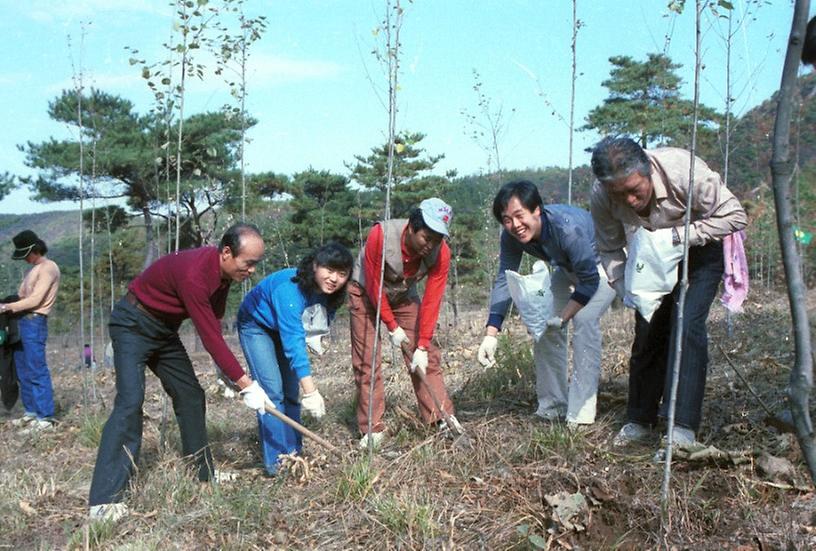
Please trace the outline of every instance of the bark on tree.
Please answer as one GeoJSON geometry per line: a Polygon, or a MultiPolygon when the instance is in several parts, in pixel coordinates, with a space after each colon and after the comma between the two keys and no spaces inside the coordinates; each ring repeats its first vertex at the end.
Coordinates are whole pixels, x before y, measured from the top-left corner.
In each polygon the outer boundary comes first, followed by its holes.
{"type": "Polygon", "coordinates": [[[793,232],[793,212],[790,194],[790,185],[794,170],[794,164],[790,156],[790,126],[794,103],[793,99],[809,10],[810,0],[795,0],[792,26],[783,69],[774,128],[771,168],[778,231],[793,326],[795,350],[794,365],[790,375],[789,400],[797,435],[812,481],[816,482],[816,446],[814,440],[813,427],[809,412],[809,400],[813,382],[813,362],[811,352],[812,348],[805,301],[806,290],[793,232]]]}

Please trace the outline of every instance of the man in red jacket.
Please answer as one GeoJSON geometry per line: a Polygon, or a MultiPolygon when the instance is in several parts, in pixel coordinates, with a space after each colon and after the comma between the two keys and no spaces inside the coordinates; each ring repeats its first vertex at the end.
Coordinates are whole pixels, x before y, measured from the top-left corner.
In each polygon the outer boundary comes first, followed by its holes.
{"type": "Polygon", "coordinates": [[[380,319],[387,326],[393,346],[402,349],[404,358],[409,367],[421,415],[426,423],[437,423],[444,428],[442,417],[416,371],[420,370],[446,413],[453,415],[453,407],[442,379],[440,350],[431,343],[447,280],[451,252],[445,240],[452,217],[452,209],[438,197],[423,200],[418,208],[412,210],[408,219],[393,219],[375,224],[370,231],[365,245],[359,254],[348,289],[351,320],[352,361],[358,394],[357,419],[362,438],[359,447],[367,447],[370,439],[375,447],[379,445],[384,435],[385,427],[382,419],[385,407],[383,379],[381,374],[379,345],[376,354],[374,393],[370,395],[371,364],[375,343],[376,304],[380,302],[380,319]],[[427,277],[423,300],[419,300],[416,285],[423,277],[427,277]],[[385,258],[384,284],[380,290],[380,276],[384,254],[385,258]],[[369,401],[372,408],[371,436],[368,427],[369,401]]]}
{"type": "Polygon", "coordinates": [[[145,366],[154,372],[171,398],[180,431],[183,455],[192,457],[201,481],[209,481],[214,471],[205,424],[205,396],[178,334],[180,323],[189,316],[204,346],[224,374],[237,385],[247,406],[262,413],[268,398],[259,385],[247,376],[222,337],[220,319],[224,316],[230,284],[250,278],[263,255],[264,243],[257,227],[247,224],[237,224],[226,230],[219,247],[205,247],[183,251],[160,258],[130,283],[127,294],[114,308],[109,323],[109,331],[113,345],[117,392],[113,410],[103,430],[92,481],[89,501],[91,518],[115,520],[128,513],[127,506],[120,502],[140,452],[145,388],[145,366]]]}

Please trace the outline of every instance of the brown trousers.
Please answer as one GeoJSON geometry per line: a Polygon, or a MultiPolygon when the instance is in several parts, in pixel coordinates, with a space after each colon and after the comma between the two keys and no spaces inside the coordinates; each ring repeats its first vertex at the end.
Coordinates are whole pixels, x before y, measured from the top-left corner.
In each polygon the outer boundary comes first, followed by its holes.
{"type": "MultiPolygon", "coordinates": [[[[382,420],[385,408],[385,394],[380,360],[381,356],[379,342],[377,347],[374,389],[373,398],[370,394],[371,361],[375,342],[375,323],[376,311],[371,304],[364,289],[354,282],[348,286],[352,355],[352,363],[357,391],[357,419],[359,428],[362,434],[368,433],[368,406],[372,402],[372,432],[380,432],[386,429],[382,420]]],[[[391,307],[397,322],[404,330],[410,341],[410,354],[403,349],[403,355],[407,371],[417,342],[419,301],[407,301],[391,307]]],[[[443,381],[441,369],[441,354],[438,348],[431,344],[428,350],[429,360],[425,380],[446,413],[453,414],[454,410],[443,381]]],[[[435,406],[433,400],[418,375],[409,371],[423,421],[430,424],[440,420],[442,416],[435,406]]],[[[388,333],[383,326],[380,339],[388,339],[388,333]]]]}

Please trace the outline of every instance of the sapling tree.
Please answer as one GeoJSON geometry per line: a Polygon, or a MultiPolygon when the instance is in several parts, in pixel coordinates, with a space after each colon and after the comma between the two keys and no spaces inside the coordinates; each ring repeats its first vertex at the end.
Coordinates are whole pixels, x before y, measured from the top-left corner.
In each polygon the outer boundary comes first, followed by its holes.
{"type": "Polygon", "coordinates": [[[156,98],[161,98],[164,93],[160,87],[171,85],[170,71],[174,68],[178,68],[178,81],[172,85],[172,106],[176,111],[175,162],[176,177],[175,210],[175,251],[180,247],[182,165],[183,157],[185,100],[188,78],[204,78],[205,66],[198,61],[197,53],[208,38],[208,34],[216,21],[219,13],[218,9],[209,5],[209,0],[173,0],[174,24],[179,36],[174,42],[164,43],[165,49],[177,57],[158,62],[150,63],[137,57],[138,50],[130,49],[132,56],[129,61],[131,65],[140,65],[141,74],[156,98]]]}
{"type": "MultiPolygon", "coordinates": [[[[484,92],[482,79],[480,73],[473,68],[473,75],[474,83],[472,88],[476,95],[476,112],[463,108],[461,112],[466,121],[466,132],[470,138],[486,155],[487,173],[493,189],[479,199],[478,204],[482,205],[481,212],[483,227],[481,234],[484,238],[484,242],[480,244],[480,248],[486,252],[487,268],[488,273],[495,274],[498,264],[498,249],[496,235],[493,230],[494,222],[490,207],[491,202],[490,196],[502,182],[504,174],[501,162],[500,146],[507,129],[508,116],[506,118],[503,103],[495,101],[484,92]]],[[[514,113],[516,109],[510,108],[510,116],[514,113]]]]}
{"type": "Polygon", "coordinates": [[[792,23],[777,101],[777,106],[773,137],[773,154],[771,162],[771,171],[776,211],[776,217],[794,333],[795,356],[793,368],[790,375],[789,398],[797,435],[812,481],[816,483],[816,442],[810,414],[809,402],[813,384],[813,370],[812,345],[807,313],[806,289],[800,260],[794,239],[793,224],[793,212],[790,196],[790,185],[796,165],[790,155],[790,130],[799,62],[802,52],[810,4],[809,0],[795,0],[792,23]]]}
{"type": "MultiPolygon", "coordinates": [[[[394,182],[394,173],[397,131],[396,126],[398,81],[400,70],[401,49],[400,34],[405,13],[400,0],[386,0],[384,19],[376,30],[384,35],[384,50],[375,49],[373,53],[387,71],[388,92],[387,159],[385,175],[385,201],[382,218],[389,221],[391,213],[391,192],[394,182]]],[[[380,338],[381,301],[377,301],[375,320],[375,336],[371,362],[372,370],[377,369],[376,354],[379,348],[377,344],[380,338]]],[[[370,400],[367,415],[367,434],[372,435],[372,410],[373,400],[370,400]]],[[[383,250],[381,257],[379,288],[383,287],[385,271],[385,255],[383,250]]],[[[368,438],[368,455],[369,465],[373,461],[374,439],[368,438]]],[[[374,396],[374,383],[377,378],[376,371],[370,375],[369,395],[374,396]]],[[[383,235],[383,247],[388,240],[387,231],[383,235]]]]}
{"type": "Polygon", "coordinates": [[[701,0],[695,0],[695,45],[694,90],[692,104],[691,137],[690,151],[689,186],[687,194],[684,223],[682,274],[680,284],[680,292],[675,307],[675,319],[674,326],[677,333],[674,343],[673,361],[668,374],[671,381],[668,399],[667,430],[664,473],[661,491],[661,506],[664,533],[667,541],[671,530],[671,525],[668,506],[674,438],[676,403],[683,349],[683,339],[686,297],[689,285],[689,242],[692,207],[694,203],[695,183],[694,177],[697,146],[699,103],[699,85],[702,60],[701,43],[701,17],[705,2],[701,0]]]}
{"type": "MultiPolygon", "coordinates": [[[[82,365],[84,350],[85,334],[84,285],[83,222],[85,189],[85,149],[82,101],[84,84],[83,79],[82,54],[85,32],[84,24],[81,33],[79,52],[79,68],[75,64],[72,56],[70,60],[72,68],[72,79],[74,87],[74,93],[76,100],[76,111],[78,131],[78,185],[79,211],[78,237],[79,273],[80,283],[79,287],[80,317],[80,365],[82,365]]],[[[71,49],[71,40],[69,35],[68,40],[69,52],[71,49]]]]}
{"type": "Polygon", "coordinates": [[[577,38],[578,32],[583,23],[577,17],[577,0],[572,0],[572,30],[571,49],[572,59],[571,70],[570,106],[569,119],[569,142],[568,165],[569,172],[568,185],[567,203],[572,205],[573,171],[573,153],[574,131],[575,93],[577,74],[577,38]]]}
{"type": "Polygon", "coordinates": [[[247,73],[251,46],[260,39],[267,26],[266,17],[262,15],[255,17],[247,17],[245,10],[246,0],[223,0],[222,14],[237,14],[238,24],[238,31],[232,34],[222,18],[215,28],[219,34],[207,43],[216,55],[217,61],[216,74],[223,76],[237,105],[233,107],[225,106],[226,110],[241,120],[241,136],[238,146],[238,156],[240,164],[241,186],[241,222],[245,221],[246,213],[247,181],[245,167],[245,147],[247,143],[247,115],[246,106],[248,82],[247,73]]]}

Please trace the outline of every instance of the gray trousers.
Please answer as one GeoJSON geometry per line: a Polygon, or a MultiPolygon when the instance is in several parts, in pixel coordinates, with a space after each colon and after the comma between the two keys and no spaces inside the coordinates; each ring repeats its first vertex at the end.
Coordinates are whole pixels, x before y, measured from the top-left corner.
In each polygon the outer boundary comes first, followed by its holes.
{"type": "MultiPolygon", "coordinates": [[[[550,418],[566,416],[566,421],[582,424],[589,424],[595,421],[597,396],[602,348],[600,320],[615,298],[615,292],[609,285],[603,269],[599,267],[600,280],[598,289],[589,302],[573,317],[573,367],[571,380],[569,374],[567,347],[568,343],[568,329],[548,329],[534,345],[534,360],[536,368],[536,389],[538,400],[538,415],[550,418]]],[[[552,273],[551,286],[554,299],[554,314],[560,313],[570,298],[575,276],[559,267],[552,273]]]]}

